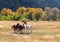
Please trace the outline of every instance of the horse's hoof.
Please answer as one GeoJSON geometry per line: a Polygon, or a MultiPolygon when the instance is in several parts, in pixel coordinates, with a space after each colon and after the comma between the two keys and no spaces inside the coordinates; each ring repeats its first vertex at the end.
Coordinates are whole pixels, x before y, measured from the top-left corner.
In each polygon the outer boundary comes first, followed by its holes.
{"type": "Polygon", "coordinates": [[[25,33],[21,33],[19,34],[23,34],[25,33]]]}
{"type": "Polygon", "coordinates": [[[29,34],[31,33],[27,33],[25,34],[29,34]]]}

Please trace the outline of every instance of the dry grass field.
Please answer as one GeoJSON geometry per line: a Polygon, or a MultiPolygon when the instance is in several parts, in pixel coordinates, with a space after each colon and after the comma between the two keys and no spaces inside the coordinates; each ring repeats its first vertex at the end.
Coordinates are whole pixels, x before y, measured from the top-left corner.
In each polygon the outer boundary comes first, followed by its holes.
{"type": "Polygon", "coordinates": [[[60,42],[60,22],[58,21],[42,21],[34,22],[32,21],[27,23],[30,24],[33,26],[32,31],[34,31],[30,34],[16,34],[12,33],[14,32],[11,28],[12,25],[18,23],[22,24],[22,22],[16,21],[0,21],[0,42],[60,42]]]}

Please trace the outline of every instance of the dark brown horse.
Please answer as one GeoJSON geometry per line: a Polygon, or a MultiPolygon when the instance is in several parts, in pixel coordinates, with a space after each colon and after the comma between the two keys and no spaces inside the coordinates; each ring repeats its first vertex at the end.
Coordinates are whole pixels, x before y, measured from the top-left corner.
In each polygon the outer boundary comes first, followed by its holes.
{"type": "Polygon", "coordinates": [[[16,30],[20,31],[21,34],[22,32],[22,30],[26,28],[18,23],[16,24],[18,25],[13,25],[12,27],[16,33],[16,30]]]}

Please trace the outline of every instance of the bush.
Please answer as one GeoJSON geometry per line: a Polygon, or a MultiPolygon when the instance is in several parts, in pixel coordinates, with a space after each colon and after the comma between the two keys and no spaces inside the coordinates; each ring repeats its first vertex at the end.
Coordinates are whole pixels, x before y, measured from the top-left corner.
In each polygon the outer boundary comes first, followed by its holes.
{"type": "Polygon", "coordinates": [[[33,18],[32,14],[28,14],[27,17],[27,19],[33,20],[33,18]]]}
{"type": "Polygon", "coordinates": [[[40,14],[35,14],[35,19],[38,20],[40,19],[40,14]]]}
{"type": "Polygon", "coordinates": [[[14,15],[10,18],[13,20],[17,21],[21,19],[21,16],[19,15],[14,15]]]}

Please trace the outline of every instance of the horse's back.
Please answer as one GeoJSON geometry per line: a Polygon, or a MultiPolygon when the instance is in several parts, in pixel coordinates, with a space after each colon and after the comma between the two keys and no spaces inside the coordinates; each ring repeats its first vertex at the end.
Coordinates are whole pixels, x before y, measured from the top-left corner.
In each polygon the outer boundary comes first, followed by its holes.
{"type": "Polygon", "coordinates": [[[30,24],[23,24],[25,28],[32,28],[32,25],[30,24]]]}
{"type": "Polygon", "coordinates": [[[24,28],[24,26],[20,25],[19,26],[19,30],[25,29],[24,28]]]}
{"type": "Polygon", "coordinates": [[[32,25],[27,25],[27,28],[32,28],[32,25]]]}

